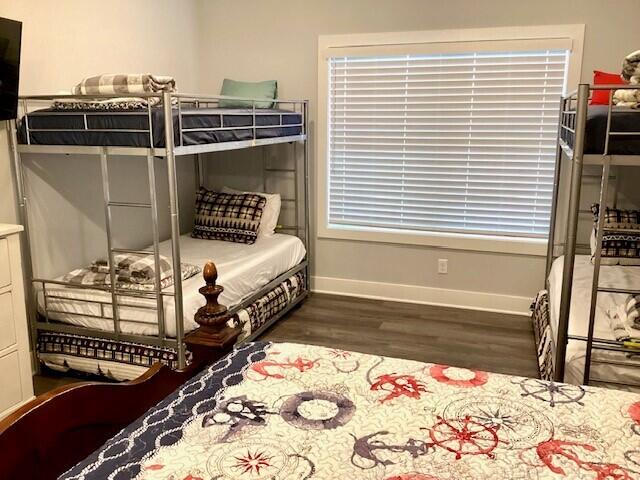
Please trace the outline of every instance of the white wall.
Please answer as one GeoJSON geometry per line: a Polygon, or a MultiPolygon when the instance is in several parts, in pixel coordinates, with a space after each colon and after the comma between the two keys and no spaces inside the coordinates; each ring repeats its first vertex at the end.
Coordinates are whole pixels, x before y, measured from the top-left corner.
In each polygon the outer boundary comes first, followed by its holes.
{"type": "MultiPolygon", "coordinates": [[[[582,80],[589,82],[593,68],[618,72],[624,55],[640,47],[637,22],[633,14],[638,8],[638,0],[540,0],[533,2],[515,2],[511,0],[470,1],[466,0],[325,0],[321,1],[279,0],[210,1],[199,0],[202,44],[205,49],[200,88],[205,91],[217,92],[224,77],[247,80],[278,79],[280,96],[286,98],[307,98],[311,100],[311,119],[315,118],[317,99],[317,39],[320,34],[354,33],[555,24],[586,24],[582,80]]],[[[317,238],[314,243],[313,271],[323,289],[338,284],[337,290],[372,291],[373,286],[359,281],[390,283],[384,287],[398,295],[435,301],[449,292],[430,289],[439,288],[490,293],[476,301],[499,307],[526,309],[528,301],[543,284],[545,258],[517,255],[495,254],[390,244],[371,243],[317,238]],[[449,258],[449,275],[437,275],[437,258],[449,258]]],[[[464,302],[465,295],[459,295],[460,302],[464,302]]]]}
{"type": "MultiPolygon", "coordinates": [[[[0,16],[23,21],[23,33],[20,94],[46,94],[69,89],[82,78],[100,73],[135,72],[149,72],[174,75],[182,92],[193,90],[197,85],[198,41],[196,4],[190,1],[177,2],[169,0],[114,0],[107,2],[80,0],[0,0],[0,16]]],[[[30,208],[34,258],[39,267],[37,275],[57,275],[106,253],[99,160],[95,157],[41,156],[25,156],[26,183],[36,188],[28,189],[30,208]]],[[[113,199],[144,201],[147,197],[145,158],[120,158],[112,160],[113,199]]],[[[11,180],[12,173],[5,128],[3,124],[0,133],[0,222],[16,221],[15,197],[11,180]]],[[[131,217],[120,226],[118,240],[133,247],[148,242],[150,224],[139,217],[131,217]]],[[[162,232],[168,233],[167,195],[165,187],[160,198],[160,211],[163,215],[162,232]]],[[[194,174],[190,158],[183,158],[178,163],[179,175],[188,176],[194,174]]],[[[158,185],[166,186],[166,169],[161,168],[162,161],[158,161],[158,185]]],[[[190,223],[192,208],[185,208],[182,220],[186,229],[190,223]]],[[[192,192],[183,191],[183,204],[192,204],[192,192]]],[[[186,178],[183,184],[192,190],[193,179],[186,178]]]]}

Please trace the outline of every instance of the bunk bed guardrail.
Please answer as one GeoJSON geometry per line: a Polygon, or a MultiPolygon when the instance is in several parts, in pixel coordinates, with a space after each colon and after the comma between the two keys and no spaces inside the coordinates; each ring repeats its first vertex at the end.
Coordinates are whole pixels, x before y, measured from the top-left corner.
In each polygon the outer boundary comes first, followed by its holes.
{"type": "MultiPolygon", "coordinates": [[[[274,106],[288,106],[286,111],[270,110],[268,115],[279,120],[263,126],[257,123],[262,111],[256,105],[266,99],[164,92],[156,94],[39,95],[20,96],[21,119],[9,123],[9,137],[16,180],[20,219],[25,228],[23,252],[28,309],[30,316],[32,351],[37,352],[37,334],[39,330],[61,332],[175,348],[178,368],[184,368],[187,362],[185,347],[182,296],[160,288],[158,212],[154,163],[158,157],[167,161],[172,264],[174,272],[181,272],[180,249],[180,229],[176,166],[176,156],[191,155],[195,157],[196,188],[201,186],[204,163],[201,154],[285,143],[294,145],[294,165],[295,199],[295,221],[293,225],[280,226],[279,231],[292,231],[303,240],[307,255],[303,261],[267,284],[230,310],[231,315],[246,307],[285,280],[304,270],[304,286],[302,295],[262,327],[266,328],[303,299],[308,291],[309,219],[309,199],[308,100],[269,99],[274,106]],[[30,248],[31,238],[28,226],[28,200],[26,196],[21,153],[37,154],[91,154],[100,156],[109,265],[110,284],[103,288],[34,277],[30,248]],[[142,134],[147,138],[148,146],[61,145],[35,144],[32,140],[35,132],[59,132],[57,128],[35,128],[28,122],[35,105],[49,105],[56,100],[96,101],[125,97],[141,98],[148,101],[144,110],[46,111],[47,116],[81,115],[82,127],[63,131],[142,134]],[[117,287],[114,253],[140,251],[114,248],[112,239],[111,208],[149,208],[152,219],[153,249],[141,253],[154,255],[155,268],[154,290],[147,292],[124,290],[117,287]],[[61,298],[54,290],[67,287],[101,290],[111,293],[111,301],[87,300],[98,308],[100,314],[94,317],[113,322],[113,331],[52,322],[48,319],[51,313],[71,314],[49,308],[50,304],[61,298]],[[144,156],[147,160],[150,199],[148,203],[114,202],[110,196],[108,158],[113,155],[144,156]],[[119,307],[157,310],[157,336],[122,333],[121,322],[141,323],[134,320],[119,318],[119,307]],[[251,103],[251,107],[239,109],[228,108],[219,113],[219,127],[185,127],[185,118],[219,106],[221,100],[251,103]],[[146,128],[113,127],[96,129],[91,127],[89,118],[96,115],[141,116],[146,111],[146,128]],[[185,141],[185,133],[222,132],[240,128],[251,133],[249,139],[190,144],[185,141]],[[166,297],[173,297],[176,335],[172,338],[166,335],[164,311],[166,297]],[[239,115],[251,117],[251,126],[226,127],[223,115],[232,117],[239,115]],[[296,129],[293,135],[261,137],[260,130],[267,129],[296,129]],[[38,293],[35,286],[40,286],[43,297],[44,319],[38,318],[38,293]],[[297,143],[303,143],[302,180],[299,179],[297,143]],[[140,305],[140,299],[156,299],[156,305],[140,305]],[[157,121],[163,122],[162,139],[156,135],[157,121]],[[284,120],[291,113],[296,114],[297,121],[284,120]],[[301,201],[304,214],[302,225],[299,214],[301,201]],[[156,99],[159,106],[152,106],[150,99],[156,99]],[[23,134],[23,143],[19,142],[19,133],[23,134]],[[111,315],[105,310],[110,305],[111,315]],[[163,115],[153,115],[161,110],[163,115]],[[300,186],[304,192],[300,198],[300,186]]],[[[174,275],[173,291],[182,292],[182,275],[174,275]]],[[[269,170],[263,164],[263,176],[269,170]]]]}

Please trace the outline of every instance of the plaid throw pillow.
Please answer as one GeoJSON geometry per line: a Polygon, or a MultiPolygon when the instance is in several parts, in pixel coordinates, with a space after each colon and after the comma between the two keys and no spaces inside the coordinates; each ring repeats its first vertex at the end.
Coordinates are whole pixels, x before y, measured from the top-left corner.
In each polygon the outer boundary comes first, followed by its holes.
{"type": "Polygon", "coordinates": [[[266,203],[265,197],[253,194],[230,194],[211,191],[200,187],[196,199],[194,228],[191,236],[195,238],[219,240],[241,243],[253,244],[256,240],[262,214],[266,203]]]}

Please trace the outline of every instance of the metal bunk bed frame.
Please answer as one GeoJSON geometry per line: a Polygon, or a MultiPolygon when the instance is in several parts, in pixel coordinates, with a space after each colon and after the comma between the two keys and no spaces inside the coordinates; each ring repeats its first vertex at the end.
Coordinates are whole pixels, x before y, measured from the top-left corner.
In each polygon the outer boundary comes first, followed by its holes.
{"type": "MultiPolygon", "coordinates": [[[[639,353],[638,349],[627,347],[621,342],[606,339],[594,338],[595,318],[598,294],[605,293],[640,294],[640,290],[606,287],[601,286],[599,282],[603,231],[600,227],[603,223],[609,192],[612,168],[618,166],[640,166],[640,155],[618,155],[609,153],[610,139],[617,136],[640,136],[640,131],[612,131],[613,94],[616,89],[636,89],[638,85],[598,85],[580,84],[577,90],[562,98],[560,105],[558,136],[549,236],[546,263],[545,279],[547,283],[553,260],[559,256],[555,254],[555,247],[559,246],[564,250],[563,269],[560,307],[554,365],[554,379],[559,382],[564,380],[566,350],[569,339],[586,342],[585,361],[583,383],[589,385],[591,378],[591,359],[593,350],[604,350],[628,353],[639,353]],[[577,244],[577,231],[580,213],[588,213],[579,209],[584,165],[602,166],[599,200],[600,207],[596,224],[597,233],[596,248],[593,258],[594,265],[587,336],[569,335],[568,330],[569,325],[575,254],[578,250],[590,253],[589,245],[577,244]],[[603,154],[585,154],[584,150],[588,105],[591,91],[608,90],[608,103],[604,149],[603,154]],[[555,244],[555,234],[558,210],[558,192],[562,174],[563,156],[571,160],[571,167],[568,206],[564,244],[555,244]],[[573,148],[562,137],[567,134],[574,136],[573,148]]],[[[617,201],[618,192],[616,175],[614,186],[614,207],[617,201]]]]}
{"type": "MultiPolygon", "coordinates": [[[[195,155],[196,188],[203,185],[202,176],[204,164],[201,154],[286,143],[293,144],[293,168],[277,170],[293,173],[294,199],[284,199],[295,203],[295,221],[293,225],[278,226],[279,231],[290,231],[302,238],[307,254],[302,262],[273,280],[229,310],[233,314],[253,303],[286,279],[299,272],[304,272],[304,284],[301,294],[245,340],[253,339],[305,298],[308,292],[309,222],[309,190],[308,100],[272,100],[278,106],[288,106],[292,112],[300,115],[301,123],[285,124],[281,113],[278,125],[257,126],[255,117],[261,114],[256,104],[265,100],[225,96],[198,95],[164,92],[153,94],[58,95],[20,96],[20,103],[23,114],[25,144],[18,143],[18,119],[9,123],[9,137],[16,180],[20,220],[25,229],[23,253],[27,299],[29,305],[32,348],[35,355],[38,331],[51,331],[171,348],[177,352],[177,368],[183,368],[187,362],[184,340],[184,329],[182,295],[173,293],[182,291],[182,275],[174,275],[173,291],[163,291],[160,286],[159,227],[154,163],[156,158],[166,159],[168,171],[170,231],[173,272],[181,272],[178,185],[176,173],[176,156],[195,155]],[[105,287],[81,285],[33,277],[28,216],[28,201],[25,188],[21,154],[70,154],[99,155],[102,177],[104,211],[110,272],[110,285],[105,287]],[[116,129],[103,131],[149,134],[149,147],[53,145],[31,144],[31,133],[38,131],[56,131],[56,129],[34,129],[29,126],[29,104],[36,102],[51,102],[58,99],[81,100],[104,100],[118,97],[134,97],[147,99],[147,129],[116,129]],[[98,306],[100,314],[94,317],[113,321],[113,331],[103,330],[49,321],[49,313],[69,313],[49,309],[49,302],[61,298],[49,292],[54,286],[107,291],[111,294],[111,301],[90,301],[98,306]],[[111,200],[109,179],[108,158],[116,155],[146,157],[147,163],[150,202],[146,203],[119,202],[111,200]],[[153,248],[149,250],[135,250],[113,247],[112,208],[150,209],[152,224],[153,248]],[[238,100],[251,103],[252,127],[224,127],[221,115],[219,128],[183,128],[184,106],[196,110],[218,105],[220,100],[238,100]],[[138,253],[154,255],[156,277],[153,291],[137,292],[117,287],[114,257],[115,253],[138,253]],[[119,315],[119,307],[150,309],[157,311],[158,336],[122,333],[120,322],[149,324],[128,319],[122,320],[119,315]],[[224,131],[233,129],[252,129],[252,139],[247,140],[185,145],[184,132],[224,131]],[[157,99],[163,110],[164,134],[164,147],[155,147],[151,99],[157,99]],[[173,297],[176,327],[176,338],[167,337],[165,329],[164,306],[165,297],[173,297]],[[267,138],[258,138],[257,133],[260,128],[283,128],[300,127],[300,134],[267,138]],[[36,285],[42,288],[44,319],[39,318],[36,285]],[[298,143],[303,145],[302,179],[299,176],[298,143]],[[304,219],[302,226],[299,217],[301,201],[303,205],[304,219]],[[140,304],[146,299],[156,299],[155,305],[140,304]],[[174,139],[174,129],[179,135],[174,139]],[[300,198],[300,186],[304,192],[300,198]]],[[[92,131],[88,126],[87,117],[91,115],[141,115],[140,110],[104,111],[62,111],[46,115],[83,115],[85,127],[76,131],[92,131]]],[[[248,115],[246,110],[241,113],[225,111],[224,115],[248,115]]],[[[271,170],[263,163],[263,178],[271,170]]]]}

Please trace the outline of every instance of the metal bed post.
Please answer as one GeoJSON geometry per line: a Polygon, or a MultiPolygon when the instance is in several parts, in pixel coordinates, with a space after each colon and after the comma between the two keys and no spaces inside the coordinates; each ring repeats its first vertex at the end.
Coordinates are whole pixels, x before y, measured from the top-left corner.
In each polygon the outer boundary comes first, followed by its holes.
{"type": "MultiPolygon", "coordinates": [[[[307,260],[310,256],[309,250],[310,248],[310,216],[309,193],[309,169],[308,126],[308,103],[305,99],[303,103],[303,131],[304,135],[303,154],[304,190],[305,237],[304,242],[307,255],[307,260]]],[[[310,290],[309,265],[308,261],[305,270],[305,286],[307,290],[310,290]]]]}
{"type": "Polygon", "coordinates": [[[596,228],[596,247],[594,259],[594,270],[592,280],[592,286],[590,302],[590,309],[585,358],[583,384],[588,385],[590,380],[591,360],[593,345],[593,338],[595,323],[595,315],[599,291],[599,279],[601,264],[601,260],[603,232],[603,224],[608,196],[611,156],[608,154],[612,115],[612,110],[613,90],[609,90],[608,95],[608,105],[606,129],[605,143],[603,153],[603,164],[599,203],[598,218],[596,228]]]}
{"type": "Polygon", "coordinates": [[[300,179],[299,175],[298,146],[298,142],[293,142],[293,164],[294,198],[294,210],[295,228],[295,232],[296,236],[300,237],[303,228],[300,224],[300,179]]]}
{"type": "MultiPolygon", "coordinates": [[[[195,185],[196,193],[203,185],[203,180],[205,173],[203,160],[200,153],[196,153],[195,156],[194,166],[195,172],[195,185]]],[[[195,108],[198,109],[200,108],[200,103],[197,99],[194,103],[195,108]]]]}
{"type": "Polygon", "coordinates": [[[113,242],[111,224],[112,221],[110,205],[111,205],[109,184],[108,161],[108,156],[106,147],[101,147],[100,156],[103,191],[103,196],[105,219],[105,224],[107,239],[109,269],[110,281],[110,291],[112,299],[112,315],[114,332],[116,335],[120,333],[118,302],[118,296],[116,292],[117,281],[116,274],[116,268],[114,258],[113,242]]]}
{"type": "Polygon", "coordinates": [[[550,223],[549,228],[547,252],[545,276],[545,285],[548,278],[551,268],[554,256],[554,249],[556,222],[558,199],[558,193],[562,170],[562,149],[560,145],[560,140],[562,131],[563,117],[566,103],[566,99],[562,98],[560,102],[560,107],[557,138],[556,153],[556,162],[554,172],[554,180],[551,207],[550,223]]]}
{"type": "Polygon", "coordinates": [[[590,302],[589,320],[586,347],[583,384],[588,385],[590,380],[590,374],[591,360],[593,345],[593,338],[595,323],[595,316],[599,290],[599,277],[601,265],[601,254],[602,248],[603,228],[602,228],[606,207],[611,159],[609,155],[605,155],[603,159],[603,165],[597,226],[596,239],[596,248],[594,258],[594,268],[592,280],[592,288],[590,302]]]}
{"type": "Polygon", "coordinates": [[[197,153],[195,156],[194,166],[195,178],[195,183],[196,193],[203,185],[202,181],[203,175],[203,165],[201,157],[201,154],[197,153]]]}
{"type": "Polygon", "coordinates": [[[160,275],[159,228],[156,188],[155,173],[155,168],[154,164],[155,158],[152,153],[148,153],[147,158],[147,164],[149,183],[150,202],[151,210],[153,237],[153,244],[155,271],[155,277],[154,281],[157,298],[156,300],[157,310],[158,333],[161,338],[165,339],[164,303],[163,298],[160,275]]]}
{"type": "Polygon", "coordinates": [[[268,175],[267,168],[266,149],[263,145],[263,147],[260,147],[261,160],[262,166],[262,190],[263,192],[267,192],[267,173],[268,175]]]}
{"type": "Polygon", "coordinates": [[[589,93],[589,84],[580,84],[577,92],[575,134],[571,174],[570,193],[565,240],[565,246],[562,285],[558,325],[554,375],[556,381],[564,381],[565,360],[568,337],[568,329],[573,278],[581,186],[583,165],[584,143],[589,93]]]}
{"type": "Polygon", "coordinates": [[[180,248],[180,230],[176,164],[174,148],[174,133],[172,101],[172,93],[164,91],[163,96],[163,106],[165,137],[165,154],[167,162],[170,211],[171,235],[174,287],[174,304],[176,327],[176,335],[178,363],[178,368],[183,369],[186,365],[185,346],[183,341],[184,337],[184,328],[180,248]]]}
{"type": "MultiPolygon", "coordinates": [[[[21,243],[21,247],[23,263],[25,300],[27,308],[27,317],[29,322],[30,332],[31,353],[35,356],[37,348],[37,330],[35,325],[37,312],[37,298],[34,294],[32,281],[33,279],[33,267],[31,253],[30,231],[29,231],[27,198],[24,186],[24,175],[21,155],[18,150],[17,125],[17,119],[7,122],[8,134],[10,147],[16,180],[16,194],[18,206],[18,220],[23,226],[24,230],[21,243]]],[[[40,367],[39,362],[34,362],[36,366],[36,373],[39,373],[40,367]]],[[[26,116],[26,101],[23,102],[26,116]]]]}

